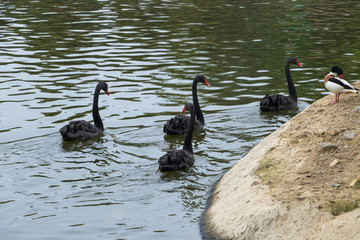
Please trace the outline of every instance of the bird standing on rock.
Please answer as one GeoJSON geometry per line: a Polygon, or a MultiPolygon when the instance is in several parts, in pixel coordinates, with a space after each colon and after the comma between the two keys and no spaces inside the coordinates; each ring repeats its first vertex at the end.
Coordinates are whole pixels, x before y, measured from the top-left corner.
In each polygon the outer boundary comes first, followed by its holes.
{"type": "Polygon", "coordinates": [[[331,102],[333,104],[338,102],[339,100],[340,94],[344,92],[351,92],[358,93],[359,89],[358,89],[354,87],[346,81],[347,80],[342,79],[343,75],[343,70],[338,66],[333,66],[331,69],[330,73],[325,76],[324,81],[325,86],[330,92],[335,93],[335,100],[331,102]]]}

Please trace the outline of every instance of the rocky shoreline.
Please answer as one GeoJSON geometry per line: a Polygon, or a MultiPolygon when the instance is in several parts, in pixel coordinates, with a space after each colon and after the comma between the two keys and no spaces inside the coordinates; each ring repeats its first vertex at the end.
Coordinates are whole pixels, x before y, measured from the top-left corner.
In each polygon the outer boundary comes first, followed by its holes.
{"type": "MultiPolygon", "coordinates": [[[[360,199],[360,147],[360,96],[356,94],[342,94],[339,102],[335,104],[330,104],[334,95],[327,96],[315,102],[263,140],[233,166],[216,184],[210,197],[208,207],[202,218],[202,229],[204,233],[205,239],[360,239],[360,232],[358,228],[360,221],[360,210],[357,206],[360,199]]],[[[359,87],[360,83],[356,82],[354,86],[359,87]]]]}

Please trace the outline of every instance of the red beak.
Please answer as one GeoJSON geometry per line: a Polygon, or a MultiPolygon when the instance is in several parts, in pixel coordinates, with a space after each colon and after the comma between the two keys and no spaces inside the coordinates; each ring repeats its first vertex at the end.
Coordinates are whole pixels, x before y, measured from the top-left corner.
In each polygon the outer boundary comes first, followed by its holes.
{"type": "Polygon", "coordinates": [[[207,80],[206,78],[204,84],[208,86],[209,88],[210,86],[210,85],[207,80]]]}
{"type": "Polygon", "coordinates": [[[297,65],[301,67],[303,66],[298,62],[300,61],[297,61],[297,65]]]}
{"type": "Polygon", "coordinates": [[[108,96],[109,94],[108,89],[107,88],[106,93],[108,96]]]}
{"type": "Polygon", "coordinates": [[[185,112],[186,108],[185,110],[185,105],[183,109],[181,112],[185,112]]]}
{"type": "Polygon", "coordinates": [[[342,78],[344,74],[342,74],[338,77],[341,78],[342,78]]]}

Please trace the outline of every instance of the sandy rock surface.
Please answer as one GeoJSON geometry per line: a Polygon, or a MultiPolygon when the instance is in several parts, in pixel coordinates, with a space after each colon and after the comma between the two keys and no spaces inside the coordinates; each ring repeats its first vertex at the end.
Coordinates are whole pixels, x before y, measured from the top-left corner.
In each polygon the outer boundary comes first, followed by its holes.
{"type": "MultiPolygon", "coordinates": [[[[209,206],[203,217],[202,224],[204,234],[206,239],[360,239],[360,208],[335,216],[330,213],[330,204],[336,202],[354,202],[360,198],[360,96],[356,94],[341,94],[339,103],[330,104],[335,95],[331,94],[317,101],[266,138],[252,149],[245,157],[240,160],[219,180],[210,198],[209,206]]],[[[353,84],[359,88],[360,82],[353,84]]]]}

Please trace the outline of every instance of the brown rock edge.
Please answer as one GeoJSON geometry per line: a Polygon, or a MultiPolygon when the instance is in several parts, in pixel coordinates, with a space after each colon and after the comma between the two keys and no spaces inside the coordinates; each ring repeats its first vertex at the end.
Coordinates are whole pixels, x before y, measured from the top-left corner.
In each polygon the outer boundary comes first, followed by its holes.
{"type": "MultiPolygon", "coordinates": [[[[360,177],[360,96],[356,94],[341,94],[339,103],[330,104],[335,95],[331,94],[312,104],[307,108],[264,139],[230,169],[218,182],[215,186],[209,200],[207,209],[203,215],[201,222],[203,238],[208,239],[334,239],[360,239],[360,208],[334,216],[330,212],[328,207],[330,203],[345,201],[360,201],[360,187],[353,187],[360,177]]],[[[356,82],[354,86],[359,87],[360,82],[356,82]]]]}

